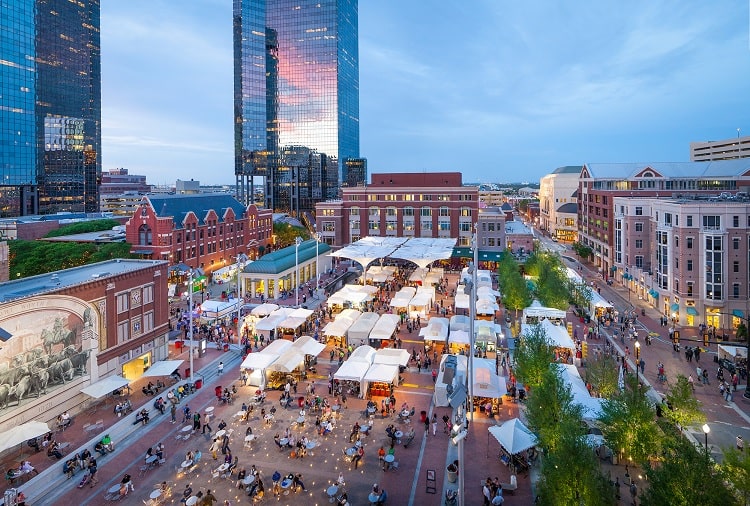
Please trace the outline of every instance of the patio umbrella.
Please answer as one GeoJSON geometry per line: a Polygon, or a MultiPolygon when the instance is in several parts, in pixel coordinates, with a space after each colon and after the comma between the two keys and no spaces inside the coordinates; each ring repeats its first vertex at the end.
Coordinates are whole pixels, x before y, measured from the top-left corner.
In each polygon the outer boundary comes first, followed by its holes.
{"type": "Polygon", "coordinates": [[[505,422],[499,426],[491,426],[488,430],[509,454],[514,455],[523,451],[536,445],[538,441],[536,436],[516,417],[505,422]]]}
{"type": "Polygon", "coordinates": [[[36,421],[32,421],[16,426],[0,434],[0,452],[4,451],[28,440],[47,434],[50,430],[47,423],[36,421]]]}

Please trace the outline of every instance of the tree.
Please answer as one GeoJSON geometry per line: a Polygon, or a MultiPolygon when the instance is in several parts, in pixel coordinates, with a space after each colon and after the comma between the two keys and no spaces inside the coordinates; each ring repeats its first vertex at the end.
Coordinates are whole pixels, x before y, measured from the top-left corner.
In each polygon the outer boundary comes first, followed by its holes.
{"type": "Polygon", "coordinates": [[[99,244],[87,243],[57,242],[15,240],[9,242],[9,272],[11,280],[79,266],[117,258],[137,258],[130,254],[130,245],[124,242],[99,244]]]}
{"type": "Polygon", "coordinates": [[[570,302],[579,308],[585,309],[589,307],[592,299],[592,288],[584,283],[577,283],[569,280],[568,285],[568,290],[571,295],[570,302]]]}
{"type": "Polygon", "coordinates": [[[737,505],[738,501],[727,488],[718,473],[704,453],[680,435],[667,435],[662,444],[663,452],[658,462],[644,464],[644,469],[648,482],[648,487],[641,492],[641,506],[659,506],[666,505],[675,506],[714,505],[718,506],[737,505]]]}
{"type": "Polygon", "coordinates": [[[671,386],[665,396],[668,408],[663,410],[664,417],[671,422],[681,428],[702,423],[706,420],[706,416],[701,410],[701,403],[695,396],[692,388],[684,375],[678,374],[676,378],[676,382],[671,386]]]}
{"type": "Polygon", "coordinates": [[[110,219],[88,221],[62,226],[49,232],[45,236],[46,238],[59,237],[67,235],[96,232],[111,230],[115,227],[121,226],[120,222],[110,219]]]}
{"type": "Polygon", "coordinates": [[[591,384],[593,392],[598,393],[600,397],[607,398],[612,398],[619,392],[618,383],[618,364],[614,357],[603,354],[587,360],[585,373],[587,382],[591,384]]]}
{"type": "Polygon", "coordinates": [[[750,457],[747,452],[743,452],[733,449],[726,449],[723,453],[723,461],[720,468],[720,472],[724,479],[732,485],[734,489],[741,498],[741,504],[747,506],[750,500],[750,457]]]}
{"type": "Polygon", "coordinates": [[[554,352],[545,330],[539,325],[535,325],[529,327],[517,342],[514,356],[516,365],[515,369],[515,373],[518,379],[523,383],[533,388],[539,386],[550,368],[550,364],[554,359],[554,352]]]}
{"type": "Polygon", "coordinates": [[[736,330],[736,339],[739,340],[746,340],[748,335],[748,330],[746,325],[744,322],[740,322],[736,330]]]}
{"type": "Polygon", "coordinates": [[[506,309],[519,310],[529,306],[531,303],[531,294],[525,281],[519,271],[518,265],[512,255],[504,255],[500,262],[498,269],[499,283],[501,291],[503,304],[506,309]]]}
{"type": "Polygon", "coordinates": [[[611,445],[615,452],[621,452],[623,458],[627,457],[639,464],[645,463],[650,456],[658,452],[660,437],[660,433],[654,421],[655,411],[637,377],[632,374],[626,374],[624,390],[613,398],[604,400],[602,404],[602,412],[599,419],[602,424],[602,432],[605,438],[611,445]]]}
{"type": "Polygon", "coordinates": [[[573,243],[571,247],[574,251],[579,257],[581,259],[586,259],[590,258],[593,254],[593,249],[590,247],[579,242],[573,243]]]}
{"type": "Polygon", "coordinates": [[[276,237],[275,245],[280,248],[294,245],[296,237],[300,237],[304,240],[309,239],[310,235],[308,230],[302,227],[293,226],[289,223],[275,222],[273,225],[273,233],[276,237]]]}
{"type": "Polygon", "coordinates": [[[544,306],[551,307],[563,310],[567,310],[569,306],[570,294],[568,288],[568,282],[567,275],[563,272],[560,264],[554,262],[546,261],[542,263],[537,285],[537,296],[544,306]]]}

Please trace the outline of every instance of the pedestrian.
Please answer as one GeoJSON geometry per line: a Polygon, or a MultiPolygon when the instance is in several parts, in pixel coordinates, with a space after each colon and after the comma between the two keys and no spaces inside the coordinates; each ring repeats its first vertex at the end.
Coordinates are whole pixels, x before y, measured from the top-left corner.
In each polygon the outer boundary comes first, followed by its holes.
{"type": "Polygon", "coordinates": [[[171,422],[172,424],[176,423],[176,416],[177,408],[175,403],[171,403],[170,411],[171,417],[171,422]]]}
{"type": "Polygon", "coordinates": [[[437,369],[433,368],[431,373],[432,375],[433,384],[434,383],[436,383],[437,373],[437,369]]]}
{"type": "Polygon", "coordinates": [[[193,415],[193,430],[194,432],[201,429],[201,420],[200,413],[196,412],[193,415]]]}
{"type": "Polygon", "coordinates": [[[737,390],[739,378],[737,373],[734,373],[732,377],[732,390],[736,392],[737,390]]]}
{"type": "Polygon", "coordinates": [[[691,373],[688,378],[688,382],[690,386],[692,391],[695,392],[694,382],[694,378],[691,373]]]}
{"type": "Polygon", "coordinates": [[[218,373],[219,375],[223,373],[224,367],[223,361],[220,361],[219,365],[218,366],[218,373]]]}
{"type": "Polygon", "coordinates": [[[434,413],[433,413],[431,422],[432,426],[432,430],[433,436],[436,436],[437,426],[437,415],[434,413]]]}
{"type": "Polygon", "coordinates": [[[641,358],[639,364],[640,370],[641,368],[641,373],[642,375],[645,374],[645,362],[643,358],[641,358]]]}
{"type": "Polygon", "coordinates": [[[355,470],[356,470],[360,462],[364,456],[364,447],[360,446],[355,454],[352,459],[352,462],[355,470]]]}
{"type": "Polygon", "coordinates": [[[342,388],[341,399],[341,404],[343,405],[344,409],[347,409],[347,398],[345,393],[342,388]]]}
{"type": "Polygon", "coordinates": [[[98,480],[96,477],[97,471],[98,469],[96,460],[92,455],[88,460],[88,467],[87,467],[90,477],[90,486],[92,489],[97,482],[98,484],[98,480]]]}
{"type": "Polygon", "coordinates": [[[428,434],[429,432],[430,421],[429,417],[425,416],[424,427],[425,425],[425,433],[428,434]]]}
{"type": "Polygon", "coordinates": [[[736,438],[736,445],[737,449],[741,452],[744,451],[744,441],[741,435],[738,435],[736,438]]]}
{"type": "Polygon", "coordinates": [[[694,350],[694,355],[696,362],[700,362],[699,361],[701,350],[698,346],[694,350]]]}
{"type": "Polygon", "coordinates": [[[210,422],[210,415],[207,411],[204,415],[204,417],[202,429],[202,434],[205,434],[206,429],[208,428],[209,434],[213,431],[209,424],[210,422]]]}

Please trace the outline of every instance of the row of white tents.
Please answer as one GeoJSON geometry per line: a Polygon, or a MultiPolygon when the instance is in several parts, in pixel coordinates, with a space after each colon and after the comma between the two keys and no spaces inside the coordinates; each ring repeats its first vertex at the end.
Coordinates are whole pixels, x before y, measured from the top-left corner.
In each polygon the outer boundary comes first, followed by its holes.
{"type": "MultiPolygon", "coordinates": [[[[442,356],[435,385],[434,400],[436,406],[451,406],[455,407],[463,403],[468,394],[464,386],[468,373],[468,357],[463,355],[446,355],[442,356]],[[456,370],[446,372],[446,363],[450,356],[456,357],[456,370]]],[[[496,374],[494,361],[486,359],[473,358],[473,393],[475,397],[490,398],[500,398],[507,394],[507,383],[505,377],[496,374]]]]}
{"type": "Polygon", "coordinates": [[[334,379],[341,381],[359,382],[361,395],[367,391],[369,384],[379,382],[398,385],[399,366],[407,366],[410,356],[408,351],[403,349],[387,348],[376,350],[372,346],[364,345],[356,348],[349,357],[334,374],[334,379]]]}
{"type": "Polygon", "coordinates": [[[408,286],[400,289],[391,300],[389,304],[396,311],[404,309],[411,318],[416,318],[418,314],[421,317],[426,317],[429,313],[431,307],[435,300],[435,288],[431,286],[412,287],[408,286]]]}
{"type": "Polygon", "coordinates": [[[359,345],[366,344],[370,341],[379,341],[391,339],[395,334],[400,320],[399,316],[392,314],[382,314],[367,312],[363,313],[352,309],[345,309],[323,328],[322,332],[325,337],[346,339],[347,342],[359,345]]]}
{"type": "MultiPolygon", "coordinates": [[[[441,317],[431,317],[427,325],[420,330],[420,335],[425,341],[444,342],[448,344],[465,345],[469,345],[470,320],[468,316],[462,315],[454,315],[450,319],[441,317]]],[[[502,326],[486,320],[475,320],[474,330],[475,336],[475,343],[478,345],[497,344],[497,339],[502,337],[502,326]]]]}
{"type": "Polygon", "coordinates": [[[313,314],[312,310],[301,308],[280,307],[274,304],[266,303],[254,308],[249,315],[245,317],[244,324],[249,325],[253,328],[253,332],[268,338],[272,330],[281,329],[289,329],[295,332],[313,314]]]}
{"type": "Polygon", "coordinates": [[[260,352],[248,354],[241,365],[241,369],[248,370],[249,374],[248,384],[265,389],[267,373],[276,372],[291,373],[300,367],[304,367],[306,355],[317,356],[325,349],[325,345],[316,341],[310,336],[302,336],[293,342],[283,339],[277,339],[271,342],[260,352]]]}

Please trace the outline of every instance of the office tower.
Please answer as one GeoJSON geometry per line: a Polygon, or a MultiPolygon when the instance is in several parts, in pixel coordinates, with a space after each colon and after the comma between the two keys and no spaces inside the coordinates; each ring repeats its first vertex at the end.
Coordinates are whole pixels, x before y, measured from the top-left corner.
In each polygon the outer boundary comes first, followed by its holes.
{"type": "Polygon", "coordinates": [[[235,0],[234,9],[235,87],[235,167],[238,199],[249,204],[254,194],[254,176],[265,177],[265,206],[297,215],[314,210],[314,203],[337,195],[338,186],[352,179],[347,170],[347,159],[359,159],[358,11],[357,0],[302,1],[276,0],[235,0]],[[300,178],[308,180],[311,187],[291,190],[290,186],[301,182],[300,178]]]}
{"type": "Polygon", "coordinates": [[[0,168],[2,175],[0,190],[0,215],[12,216],[63,211],[94,212],[98,209],[98,180],[101,169],[101,145],[100,118],[101,114],[99,24],[100,8],[98,0],[82,0],[75,2],[64,0],[5,0],[0,3],[0,41],[3,48],[3,56],[0,62],[0,168]]]}

